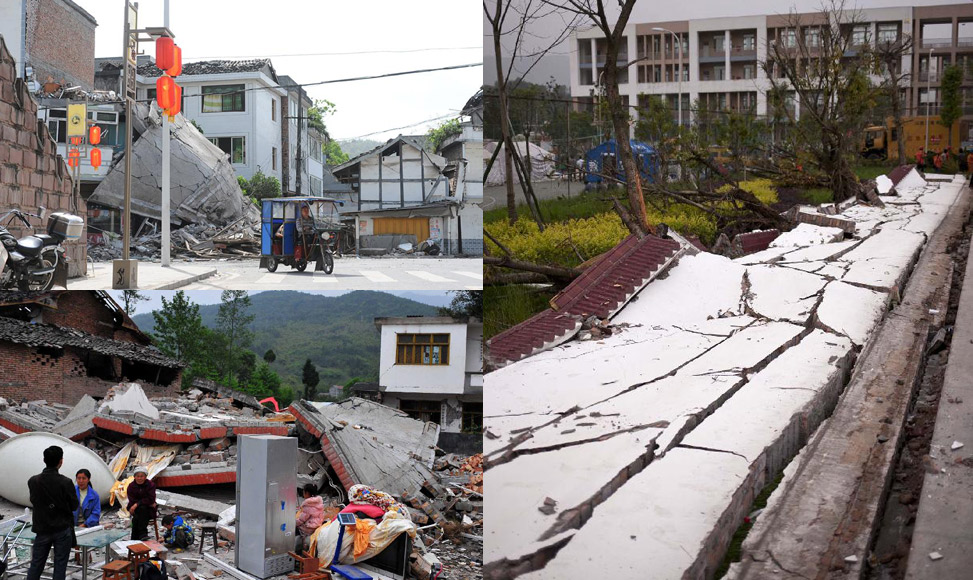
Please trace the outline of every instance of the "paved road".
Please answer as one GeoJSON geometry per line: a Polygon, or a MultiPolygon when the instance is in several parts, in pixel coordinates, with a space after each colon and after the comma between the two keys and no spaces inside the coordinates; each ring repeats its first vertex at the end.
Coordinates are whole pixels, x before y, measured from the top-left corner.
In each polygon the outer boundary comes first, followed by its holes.
{"type": "MultiPolygon", "coordinates": [[[[580,195],[584,190],[584,185],[575,181],[571,182],[564,180],[533,181],[534,192],[540,200],[561,197],[570,197],[580,195]]],[[[506,186],[486,186],[482,209],[485,211],[506,206],[506,186]]],[[[515,193],[518,205],[526,202],[518,182],[515,186],[515,193]]]]}
{"type": "Polygon", "coordinates": [[[331,275],[309,270],[303,273],[281,265],[274,274],[259,268],[257,260],[217,262],[206,262],[217,269],[217,274],[189,284],[184,289],[355,289],[436,290],[482,289],[482,259],[434,258],[364,258],[344,257],[336,261],[334,271],[331,275]]]}

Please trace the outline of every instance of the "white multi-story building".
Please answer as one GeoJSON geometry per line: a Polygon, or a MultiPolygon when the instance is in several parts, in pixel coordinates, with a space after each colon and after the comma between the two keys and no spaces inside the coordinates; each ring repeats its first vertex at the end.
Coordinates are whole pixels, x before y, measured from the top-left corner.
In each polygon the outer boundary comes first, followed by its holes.
{"type": "MultiPolygon", "coordinates": [[[[619,89],[625,104],[645,106],[649,95],[659,95],[667,101],[675,119],[681,95],[684,125],[692,122],[691,105],[697,103],[705,110],[747,112],[762,116],[768,113],[766,94],[770,84],[761,64],[766,59],[769,45],[778,41],[790,47],[801,41],[810,46],[819,41],[818,13],[798,14],[802,24],[799,31],[792,27],[791,15],[783,11],[777,15],[727,16],[663,22],[630,22],[625,29],[624,44],[618,56],[618,66],[630,65],[619,73],[619,89]]],[[[915,49],[901,61],[901,71],[910,74],[903,97],[909,115],[925,114],[927,83],[931,81],[931,113],[936,114],[939,102],[938,73],[950,62],[962,65],[965,73],[963,93],[965,118],[961,120],[961,133],[965,135],[973,125],[973,33],[973,5],[966,3],[919,7],[905,5],[857,10],[858,25],[846,27],[853,46],[866,42],[896,42],[908,35],[915,39],[915,49]]],[[[571,41],[577,50],[571,51],[571,95],[590,106],[595,100],[605,63],[606,44],[597,28],[575,33],[571,41]]],[[[795,116],[800,117],[800,105],[794,102],[795,116]]]]}
{"type": "MultiPolygon", "coordinates": [[[[237,175],[249,179],[259,170],[266,175],[276,177],[283,183],[282,140],[283,105],[287,92],[280,88],[277,75],[269,59],[236,61],[218,60],[185,63],[177,82],[183,89],[182,114],[197,125],[208,139],[228,154],[237,175]]],[[[139,99],[153,100],[155,96],[155,83],[161,72],[153,63],[138,66],[137,82],[139,99]]]]}
{"type": "Polygon", "coordinates": [[[381,333],[379,386],[383,404],[397,408],[420,420],[436,422],[442,426],[441,439],[463,433],[479,437],[482,421],[483,372],[482,359],[482,321],[474,319],[465,320],[448,317],[389,317],[374,319],[381,333]]]}

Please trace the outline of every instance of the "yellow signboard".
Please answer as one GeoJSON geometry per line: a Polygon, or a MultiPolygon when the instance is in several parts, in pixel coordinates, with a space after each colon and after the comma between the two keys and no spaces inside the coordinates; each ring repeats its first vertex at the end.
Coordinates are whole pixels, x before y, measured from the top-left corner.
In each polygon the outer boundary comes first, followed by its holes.
{"type": "Polygon", "coordinates": [[[85,104],[69,104],[67,112],[67,137],[84,137],[86,133],[86,122],[87,116],[85,104]]]}

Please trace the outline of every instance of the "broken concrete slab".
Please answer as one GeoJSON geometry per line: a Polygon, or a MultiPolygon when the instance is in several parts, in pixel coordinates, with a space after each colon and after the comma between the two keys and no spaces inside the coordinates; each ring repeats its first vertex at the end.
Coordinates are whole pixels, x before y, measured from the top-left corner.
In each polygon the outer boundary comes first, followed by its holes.
{"type": "MultiPolygon", "coordinates": [[[[228,155],[212,143],[189,123],[181,114],[169,125],[172,137],[170,143],[171,165],[171,215],[174,223],[210,222],[216,224],[227,224],[246,215],[253,220],[259,219],[257,209],[243,195],[228,155]]],[[[158,109],[139,102],[133,114],[143,124],[145,129],[132,145],[132,180],[131,211],[139,216],[161,219],[161,192],[160,188],[162,127],[158,109]]],[[[123,204],[124,164],[119,159],[109,170],[88,201],[119,209],[123,204]]]]}
{"type": "Polygon", "coordinates": [[[887,175],[881,175],[876,178],[876,188],[879,195],[888,195],[892,190],[894,186],[893,182],[887,175]]]}
{"type": "Polygon", "coordinates": [[[818,294],[827,282],[823,277],[792,269],[761,265],[755,265],[747,268],[748,287],[743,295],[747,310],[772,320],[794,322],[802,325],[808,320],[818,300],[818,294]]]}
{"type": "Polygon", "coordinates": [[[779,247],[783,248],[794,247],[805,247],[814,245],[827,244],[840,241],[844,239],[845,230],[840,228],[819,226],[807,223],[799,223],[794,229],[779,236],[770,244],[771,248],[779,247]]]}
{"type": "Polygon", "coordinates": [[[801,262],[808,261],[833,260],[838,258],[861,243],[861,240],[847,240],[832,243],[812,245],[804,248],[797,249],[785,255],[776,263],[782,265],[790,265],[801,262]]]}
{"type": "Polygon", "coordinates": [[[644,577],[649,569],[653,578],[700,578],[712,575],[719,563],[718,554],[722,553],[713,536],[721,518],[732,516],[730,510],[747,510],[755,490],[741,490],[741,485],[749,475],[747,460],[732,454],[682,448],[675,448],[662,459],[651,463],[594,510],[590,520],[572,536],[544,568],[521,576],[526,580],[548,580],[587,577],[626,578],[644,577]],[[717,560],[707,562],[707,556],[717,560]],[[626,522],[620,529],[619,522],[626,522]]]}
{"type": "Polygon", "coordinates": [[[111,414],[118,413],[136,413],[156,420],[160,419],[159,410],[149,400],[139,383],[123,383],[111,389],[99,408],[99,412],[111,414]]]}
{"type": "Polygon", "coordinates": [[[869,289],[855,286],[839,281],[832,281],[825,287],[824,296],[816,311],[816,320],[824,327],[847,337],[857,345],[864,345],[872,330],[881,319],[886,309],[889,299],[889,294],[874,291],[869,289]]]}
{"type": "Polygon", "coordinates": [[[210,517],[214,519],[218,519],[222,513],[228,510],[234,509],[233,506],[220,502],[198,498],[165,490],[157,490],[156,496],[159,504],[174,509],[191,512],[197,514],[210,517]]]}
{"type": "Polygon", "coordinates": [[[851,264],[848,272],[842,279],[847,282],[859,284],[879,290],[888,290],[894,287],[901,288],[911,265],[917,257],[925,242],[925,235],[894,229],[883,229],[841,258],[851,264]]]}
{"type": "Polygon", "coordinates": [[[303,401],[293,403],[289,409],[304,429],[320,440],[324,453],[346,490],[359,482],[395,494],[414,493],[432,476],[431,469],[440,426],[413,419],[401,411],[370,401],[354,397],[338,403],[317,405],[303,401]]]}

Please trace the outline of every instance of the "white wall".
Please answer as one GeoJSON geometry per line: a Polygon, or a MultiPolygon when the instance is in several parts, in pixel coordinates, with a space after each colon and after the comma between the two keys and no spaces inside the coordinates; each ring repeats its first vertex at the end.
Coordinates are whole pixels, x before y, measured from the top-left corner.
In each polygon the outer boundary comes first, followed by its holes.
{"type": "MultiPolygon", "coordinates": [[[[400,164],[403,178],[408,179],[424,179],[424,182],[414,181],[404,183],[404,191],[405,205],[416,205],[423,202],[423,182],[425,185],[425,193],[428,197],[440,174],[440,170],[432,161],[438,163],[440,167],[445,166],[445,159],[437,155],[427,153],[422,156],[419,149],[406,143],[402,147],[404,164],[401,164],[398,154],[380,157],[378,153],[360,161],[360,192],[363,209],[372,209],[400,207],[402,195],[402,187],[400,183],[400,164]],[[379,159],[382,163],[381,174],[381,196],[378,182],[365,180],[379,180],[379,159]]],[[[435,197],[439,198],[444,197],[447,192],[446,183],[440,183],[435,197]]]]}
{"type": "MultiPolygon", "coordinates": [[[[246,163],[234,163],[233,167],[237,175],[249,179],[259,169],[266,175],[282,179],[281,168],[281,127],[280,102],[282,91],[273,87],[272,81],[261,72],[246,73],[182,76],[177,79],[178,84],[183,87],[184,101],[182,113],[187,119],[195,121],[202,129],[205,137],[246,137],[245,153],[246,163]],[[202,112],[202,86],[242,83],[247,91],[244,95],[244,112],[202,112]],[[273,169],[272,148],[277,148],[277,169],[273,169]],[[276,117],[272,116],[272,109],[276,109],[276,117]]],[[[155,78],[140,77],[139,98],[146,98],[146,90],[155,87],[155,78]]]]}
{"type": "Polygon", "coordinates": [[[400,398],[408,398],[408,393],[428,393],[461,395],[464,390],[467,361],[467,326],[464,322],[451,324],[406,324],[398,325],[388,324],[382,325],[381,334],[380,369],[379,383],[387,393],[398,393],[400,398]],[[396,333],[449,333],[450,337],[449,365],[436,366],[426,365],[396,365],[396,333]]]}
{"type": "Polygon", "coordinates": [[[5,0],[0,3],[0,33],[3,37],[4,42],[16,63],[16,75],[19,79],[24,77],[24,62],[26,58],[24,52],[24,34],[25,12],[26,8],[24,0],[5,0]]]}

